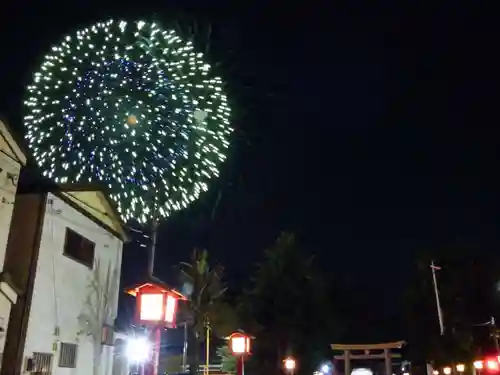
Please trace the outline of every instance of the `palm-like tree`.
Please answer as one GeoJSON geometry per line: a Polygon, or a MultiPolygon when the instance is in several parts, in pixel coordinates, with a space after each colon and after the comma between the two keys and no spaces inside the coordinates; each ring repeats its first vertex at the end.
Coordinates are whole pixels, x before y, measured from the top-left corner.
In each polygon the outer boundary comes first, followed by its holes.
{"type": "Polygon", "coordinates": [[[185,318],[190,330],[188,350],[188,362],[191,374],[197,374],[199,362],[199,353],[200,343],[205,339],[205,329],[207,322],[219,321],[218,314],[224,306],[221,298],[227,289],[222,281],[223,267],[218,264],[213,267],[211,267],[208,261],[208,252],[205,250],[200,252],[196,249],[192,252],[190,262],[180,262],[181,276],[185,284],[189,285],[189,289],[188,298],[184,307],[185,318]]]}

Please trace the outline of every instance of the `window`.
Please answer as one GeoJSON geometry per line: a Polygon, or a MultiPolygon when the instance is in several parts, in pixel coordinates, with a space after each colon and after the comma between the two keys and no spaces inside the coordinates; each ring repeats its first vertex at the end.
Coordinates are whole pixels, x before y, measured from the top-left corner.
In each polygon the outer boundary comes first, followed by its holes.
{"type": "Polygon", "coordinates": [[[66,233],[64,249],[64,255],[65,255],[83,264],[90,268],[93,268],[94,257],[95,243],[89,240],[78,233],[66,227],[66,233]]]}
{"type": "Polygon", "coordinates": [[[59,361],[59,367],[72,368],[76,368],[77,346],[77,344],[67,343],[61,343],[59,361]]]}
{"type": "Polygon", "coordinates": [[[32,368],[30,372],[34,375],[50,375],[52,371],[52,362],[53,354],[49,353],[34,352],[32,360],[32,368]]]}

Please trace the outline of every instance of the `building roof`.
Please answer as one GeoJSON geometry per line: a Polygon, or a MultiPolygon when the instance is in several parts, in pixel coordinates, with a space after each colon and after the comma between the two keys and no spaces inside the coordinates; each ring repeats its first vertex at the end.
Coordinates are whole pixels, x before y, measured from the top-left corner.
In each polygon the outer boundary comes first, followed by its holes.
{"type": "Polygon", "coordinates": [[[14,139],[12,135],[12,132],[6,124],[0,120],[0,146],[4,146],[11,151],[11,157],[17,161],[22,165],[25,165],[27,160],[26,155],[22,150],[20,146],[14,139]]]}
{"type": "Polygon", "coordinates": [[[92,184],[59,184],[57,194],[69,200],[89,217],[99,225],[108,230],[121,239],[126,242],[129,240],[125,225],[116,209],[114,204],[109,197],[100,186],[92,184]]]}
{"type": "Polygon", "coordinates": [[[26,167],[21,172],[18,190],[18,194],[29,194],[52,193],[83,214],[88,218],[104,229],[108,231],[125,242],[129,241],[129,237],[121,217],[115,208],[114,203],[110,200],[103,187],[96,184],[57,184],[50,180],[40,175],[37,170],[26,167]]]}
{"type": "Polygon", "coordinates": [[[135,284],[125,289],[125,292],[130,295],[136,297],[138,290],[139,290],[145,287],[159,287],[171,293],[176,295],[180,300],[184,300],[187,298],[183,294],[174,289],[173,289],[161,280],[153,276],[149,276],[146,280],[140,283],[135,284]]]}

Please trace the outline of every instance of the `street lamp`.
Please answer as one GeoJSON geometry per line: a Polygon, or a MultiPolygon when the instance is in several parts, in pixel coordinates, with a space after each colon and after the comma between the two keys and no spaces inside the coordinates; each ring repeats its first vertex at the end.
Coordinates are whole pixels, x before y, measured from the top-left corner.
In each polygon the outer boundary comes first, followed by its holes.
{"type": "Polygon", "coordinates": [[[296,363],[295,359],[291,357],[288,357],[283,360],[284,369],[290,374],[293,375],[294,372],[296,368],[296,363]]]}
{"type": "Polygon", "coordinates": [[[125,351],[127,359],[131,362],[137,363],[142,363],[148,360],[150,356],[151,352],[151,345],[149,341],[144,337],[129,337],[126,342],[126,349],[125,351]]]}
{"type": "Polygon", "coordinates": [[[136,298],[136,304],[135,319],[137,324],[148,326],[151,330],[153,337],[151,340],[151,363],[153,370],[153,375],[158,375],[158,369],[161,341],[161,332],[166,328],[175,328],[177,304],[179,300],[186,299],[183,295],[161,283],[156,281],[148,281],[147,283],[140,284],[126,290],[126,292],[136,298]]]}
{"type": "Polygon", "coordinates": [[[495,358],[489,358],[491,359],[486,359],[486,369],[491,372],[498,372],[500,368],[498,360],[495,358]]]}
{"type": "Polygon", "coordinates": [[[457,364],[456,367],[457,372],[462,373],[465,371],[465,365],[463,364],[457,364]]]}
{"type": "Polygon", "coordinates": [[[227,338],[229,341],[229,345],[232,355],[236,357],[237,361],[237,375],[244,375],[244,361],[246,357],[250,355],[250,342],[253,337],[250,336],[240,331],[232,334],[227,338]]]}
{"type": "Polygon", "coordinates": [[[450,367],[444,367],[443,369],[443,373],[446,375],[450,375],[452,371],[452,368],[450,367]]]}

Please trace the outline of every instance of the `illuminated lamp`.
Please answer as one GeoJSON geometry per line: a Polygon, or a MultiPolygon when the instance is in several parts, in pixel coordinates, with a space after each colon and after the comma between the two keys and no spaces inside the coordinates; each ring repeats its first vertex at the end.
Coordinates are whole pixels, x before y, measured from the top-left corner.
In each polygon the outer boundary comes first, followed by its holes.
{"type": "Polygon", "coordinates": [[[245,375],[244,366],[245,358],[251,354],[250,349],[250,342],[254,337],[248,335],[241,331],[232,334],[226,338],[229,342],[229,347],[231,351],[232,355],[236,357],[236,375],[245,375]]]}
{"type": "Polygon", "coordinates": [[[487,371],[492,372],[498,372],[500,369],[499,363],[497,359],[495,358],[487,358],[485,362],[487,371]]]}
{"type": "Polygon", "coordinates": [[[450,375],[452,371],[451,367],[444,367],[443,369],[443,373],[446,375],[450,375]]]}
{"type": "Polygon", "coordinates": [[[288,357],[283,360],[283,365],[285,369],[285,371],[291,374],[293,374],[296,368],[296,361],[295,359],[291,357],[288,357]]]}
{"type": "Polygon", "coordinates": [[[473,365],[476,370],[482,370],[484,368],[484,364],[482,360],[477,360],[473,362],[473,365]]]}
{"type": "Polygon", "coordinates": [[[250,354],[250,343],[251,337],[242,332],[236,332],[232,334],[228,338],[230,345],[231,353],[235,356],[244,356],[250,354]]]}
{"type": "Polygon", "coordinates": [[[182,294],[159,283],[152,282],[148,282],[131,288],[126,291],[129,295],[136,297],[136,323],[146,325],[161,325],[167,328],[175,328],[177,307],[178,301],[186,299],[182,294]]]}
{"type": "Polygon", "coordinates": [[[126,351],[125,353],[130,362],[143,363],[147,361],[151,354],[151,345],[145,337],[130,337],[127,341],[126,351]]]}

